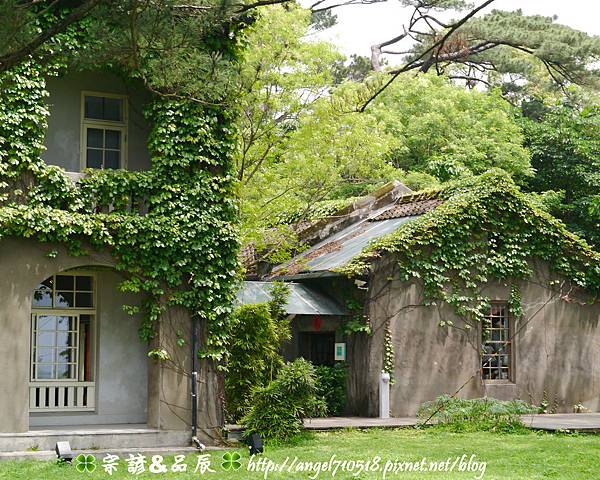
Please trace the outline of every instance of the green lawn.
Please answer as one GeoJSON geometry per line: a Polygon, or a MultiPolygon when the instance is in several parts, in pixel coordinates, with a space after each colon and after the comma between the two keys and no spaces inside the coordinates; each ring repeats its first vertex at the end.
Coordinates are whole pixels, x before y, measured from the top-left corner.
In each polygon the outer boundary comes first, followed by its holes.
{"type": "MultiPolygon", "coordinates": [[[[272,472],[266,477],[272,479],[309,478],[332,479],[382,479],[386,462],[420,462],[424,456],[427,462],[446,462],[450,457],[450,464],[464,455],[467,460],[474,454],[476,462],[486,462],[484,479],[596,479],[600,477],[600,436],[531,433],[506,435],[487,433],[451,433],[433,429],[423,430],[400,429],[396,430],[349,430],[308,435],[294,445],[268,447],[262,462],[283,463],[288,456],[287,467],[298,456],[292,472],[272,472]],[[334,477],[329,471],[315,474],[293,472],[300,462],[328,462],[333,454],[341,461],[366,461],[378,456],[380,471],[344,472],[341,466],[334,477]]],[[[60,466],[53,462],[32,461],[0,462],[0,479],[79,479],[83,477],[93,478],[175,478],[264,479],[264,473],[248,471],[248,456],[245,450],[238,450],[241,454],[241,469],[225,471],[221,465],[223,452],[210,452],[211,468],[216,472],[194,473],[197,459],[195,455],[187,456],[188,471],[184,473],[153,474],[148,471],[140,475],[127,473],[127,463],[120,463],[116,472],[110,477],[100,466],[92,473],[79,473],[74,466],[60,466]]],[[[385,478],[410,479],[460,479],[481,478],[481,471],[457,472],[460,459],[453,472],[388,472],[385,478]]],[[[164,463],[170,467],[174,460],[167,457],[164,463]]]]}

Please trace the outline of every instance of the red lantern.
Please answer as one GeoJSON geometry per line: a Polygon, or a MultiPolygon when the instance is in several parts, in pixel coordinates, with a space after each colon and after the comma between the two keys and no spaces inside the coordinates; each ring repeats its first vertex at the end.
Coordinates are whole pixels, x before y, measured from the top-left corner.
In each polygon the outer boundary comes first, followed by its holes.
{"type": "Polygon", "coordinates": [[[321,327],[321,319],[320,315],[315,315],[313,319],[313,326],[315,331],[320,331],[321,327]]]}

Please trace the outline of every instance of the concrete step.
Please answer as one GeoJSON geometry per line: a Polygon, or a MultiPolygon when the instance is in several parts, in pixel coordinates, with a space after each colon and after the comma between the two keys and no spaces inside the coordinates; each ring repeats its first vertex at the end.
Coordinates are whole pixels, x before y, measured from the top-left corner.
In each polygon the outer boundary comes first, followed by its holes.
{"type": "Polygon", "coordinates": [[[76,427],[70,428],[66,427],[62,429],[36,430],[23,433],[0,433],[0,452],[47,451],[53,451],[57,441],[68,441],[73,450],[96,450],[118,448],[138,449],[143,448],[186,447],[191,446],[191,433],[184,431],[170,431],[145,428],[85,428],[76,427]]]}
{"type": "MultiPolygon", "coordinates": [[[[107,454],[117,455],[122,459],[128,458],[128,454],[141,454],[147,457],[154,455],[170,456],[179,454],[190,455],[228,449],[228,447],[208,447],[201,451],[193,447],[165,447],[161,448],[128,448],[118,449],[118,448],[94,450],[77,450],[73,451],[74,455],[81,453],[91,454],[98,458],[102,458],[107,454]]],[[[43,460],[48,461],[58,459],[54,450],[41,450],[39,451],[22,451],[0,452],[0,461],[5,460],[43,460]]]]}

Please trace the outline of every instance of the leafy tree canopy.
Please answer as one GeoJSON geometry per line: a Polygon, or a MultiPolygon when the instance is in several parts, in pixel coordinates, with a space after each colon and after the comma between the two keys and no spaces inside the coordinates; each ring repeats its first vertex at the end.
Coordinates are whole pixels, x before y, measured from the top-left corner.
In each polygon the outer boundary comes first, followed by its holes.
{"type": "Polygon", "coordinates": [[[515,120],[515,109],[502,98],[498,90],[488,93],[468,90],[452,85],[444,78],[431,75],[403,76],[390,86],[372,105],[368,112],[373,114],[385,128],[400,144],[390,152],[389,161],[394,165],[405,170],[429,173],[442,182],[462,175],[479,174],[493,167],[501,168],[520,181],[532,175],[528,152],[522,145],[523,136],[521,128],[515,120]]]}
{"type": "Polygon", "coordinates": [[[539,121],[528,119],[524,120],[525,130],[525,144],[532,153],[532,162],[537,174],[528,181],[529,188],[536,192],[553,191],[563,192],[563,199],[552,207],[551,212],[566,222],[569,227],[596,245],[600,245],[600,107],[588,108],[581,111],[568,106],[560,106],[549,109],[539,121]]]}

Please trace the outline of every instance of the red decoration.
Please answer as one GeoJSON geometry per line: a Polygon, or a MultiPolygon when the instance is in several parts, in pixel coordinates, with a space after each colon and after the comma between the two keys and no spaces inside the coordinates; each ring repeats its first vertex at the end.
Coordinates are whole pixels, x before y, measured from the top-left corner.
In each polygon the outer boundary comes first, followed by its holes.
{"type": "Polygon", "coordinates": [[[321,327],[321,319],[320,315],[315,315],[313,319],[313,324],[314,330],[319,331],[320,331],[321,327]]]}

